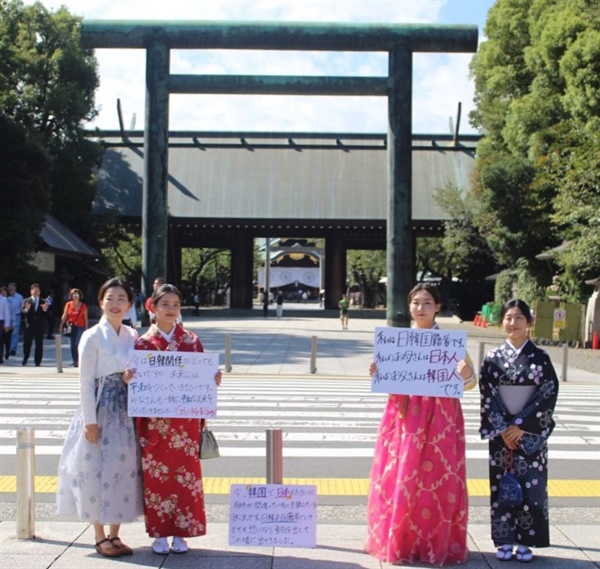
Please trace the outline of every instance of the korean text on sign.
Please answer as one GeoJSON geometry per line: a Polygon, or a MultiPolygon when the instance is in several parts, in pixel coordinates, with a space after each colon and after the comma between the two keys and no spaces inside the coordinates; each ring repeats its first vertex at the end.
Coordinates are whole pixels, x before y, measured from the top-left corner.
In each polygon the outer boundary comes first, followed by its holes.
{"type": "Polygon", "coordinates": [[[130,350],[129,369],[135,370],[135,374],[128,387],[128,414],[132,417],[195,418],[208,418],[217,416],[217,388],[214,377],[218,370],[219,353],[197,352],[167,352],[130,350]]]}
{"type": "Polygon", "coordinates": [[[283,485],[273,484],[253,485],[231,484],[230,503],[229,546],[301,547],[316,547],[317,490],[315,485],[283,485]]]}
{"type": "Polygon", "coordinates": [[[457,372],[456,367],[459,361],[465,358],[467,337],[465,332],[431,329],[423,330],[404,328],[378,327],[375,331],[373,360],[376,364],[378,370],[372,379],[372,392],[460,398],[463,394],[463,380],[457,372]]]}

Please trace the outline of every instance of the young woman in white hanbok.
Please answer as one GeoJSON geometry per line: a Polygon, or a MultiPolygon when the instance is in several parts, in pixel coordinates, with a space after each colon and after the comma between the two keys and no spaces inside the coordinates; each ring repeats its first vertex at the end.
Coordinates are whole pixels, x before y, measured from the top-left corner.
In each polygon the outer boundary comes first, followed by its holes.
{"type": "Polygon", "coordinates": [[[81,520],[94,524],[96,552],[102,556],[113,557],[132,554],[133,550],[119,539],[120,524],[134,521],[143,511],[143,497],[140,453],[132,418],[127,416],[127,386],[125,382],[131,374],[126,368],[129,354],[138,336],[134,329],[121,323],[133,301],[133,294],[127,282],[113,277],[100,288],[98,299],[103,315],[99,323],[84,332],[79,345],[80,383],[81,404],[75,414],[67,434],[58,469],[57,514],[62,515],[75,515],[81,520]],[[107,535],[105,525],[109,526],[107,535]]]}

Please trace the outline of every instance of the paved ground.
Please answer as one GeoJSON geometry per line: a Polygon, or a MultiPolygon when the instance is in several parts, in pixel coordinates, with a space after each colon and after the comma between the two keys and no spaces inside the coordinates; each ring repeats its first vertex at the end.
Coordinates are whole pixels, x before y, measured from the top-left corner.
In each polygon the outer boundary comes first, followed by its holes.
{"type": "MultiPolygon", "coordinates": [[[[93,533],[89,525],[55,519],[38,521],[35,527],[36,540],[18,540],[15,520],[0,522],[0,569],[92,569],[116,563],[140,567],[238,569],[344,569],[377,568],[385,566],[362,552],[365,525],[344,522],[343,512],[319,524],[317,530],[317,548],[311,549],[229,547],[227,523],[210,523],[209,536],[189,540],[193,550],[185,555],[158,556],[152,553],[141,521],[128,526],[123,534],[136,550],[135,555],[112,561],[99,557],[92,549],[93,533]]],[[[231,341],[231,367],[234,374],[294,376],[310,375],[313,370],[320,375],[364,377],[370,360],[374,326],[384,326],[386,320],[351,317],[349,331],[342,331],[337,318],[302,317],[290,308],[280,320],[273,317],[263,318],[259,312],[237,316],[204,312],[197,318],[185,315],[186,325],[197,332],[208,350],[221,352],[221,365],[226,364],[224,349],[227,335],[231,341]],[[316,359],[311,359],[312,338],[316,338],[316,359]]],[[[570,516],[562,513],[552,518],[551,536],[553,547],[541,551],[534,566],[552,569],[585,569],[600,568],[600,531],[597,508],[574,508],[570,516]]],[[[487,520],[472,515],[469,527],[470,557],[466,567],[472,569],[511,567],[494,559],[487,520]]],[[[482,342],[485,348],[497,343],[502,336],[493,329],[481,329],[451,318],[439,318],[442,328],[466,330],[469,334],[468,349],[477,364],[482,342]]],[[[0,378],[40,374],[56,373],[56,354],[53,342],[48,341],[42,367],[22,366],[20,360],[12,358],[0,369],[0,378]]],[[[578,369],[574,349],[568,349],[567,381],[600,385],[598,357],[585,358],[591,363],[578,369]]],[[[559,347],[553,360],[560,376],[564,352],[559,347]]],[[[67,346],[65,341],[62,347],[63,356],[68,364],[67,346]]],[[[75,374],[77,370],[65,368],[64,373],[75,374]]]]}

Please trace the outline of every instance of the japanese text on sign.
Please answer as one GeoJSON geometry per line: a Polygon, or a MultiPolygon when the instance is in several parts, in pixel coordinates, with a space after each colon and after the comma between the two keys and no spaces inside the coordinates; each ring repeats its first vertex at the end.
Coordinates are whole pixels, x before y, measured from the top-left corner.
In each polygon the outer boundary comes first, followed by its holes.
{"type": "Polygon", "coordinates": [[[375,331],[373,360],[378,368],[372,379],[372,392],[461,398],[463,394],[463,380],[457,372],[456,367],[459,361],[465,358],[466,348],[466,333],[457,331],[444,331],[437,329],[424,330],[403,328],[378,327],[375,331]]]}
{"type": "Polygon", "coordinates": [[[317,491],[315,485],[281,485],[275,484],[253,485],[232,484],[230,491],[229,545],[234,546],[297,547],[316,547],[317,491]]]}
{"type": "Polygon", "coordinates": [[[189,418],[198,418],[217,417],[217,388],[214,377],[218,370],[219,357],[217,353],[198,352],[167,352],[131,350],[129,356],[129,369],[135,370],[135,374],[128,387],[128,416],[135,417],[189,418]]]}

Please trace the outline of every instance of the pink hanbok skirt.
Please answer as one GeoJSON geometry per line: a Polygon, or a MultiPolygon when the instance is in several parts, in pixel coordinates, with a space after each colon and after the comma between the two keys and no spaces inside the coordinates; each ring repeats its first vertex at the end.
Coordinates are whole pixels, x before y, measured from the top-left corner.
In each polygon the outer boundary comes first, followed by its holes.
{"type": "Polygon", "coordinates": [[[466,481],[464,420],[459,399],[417,396],[390,395],[380,425],[371,473],[367,515],[368,523],[365,551],[382,561],[390,563],[425,563],[437,566],[465,563],[468,557],[467,540],[468,504],[466,481]]]}

